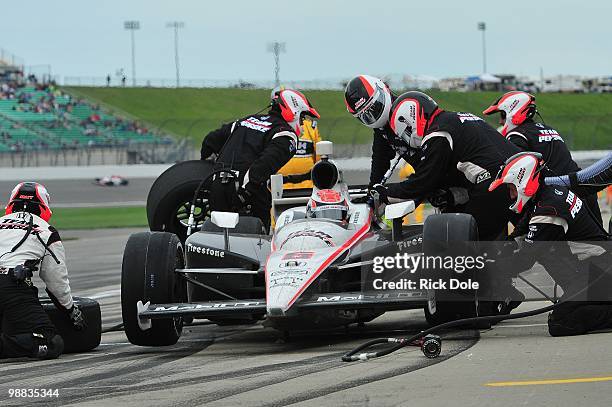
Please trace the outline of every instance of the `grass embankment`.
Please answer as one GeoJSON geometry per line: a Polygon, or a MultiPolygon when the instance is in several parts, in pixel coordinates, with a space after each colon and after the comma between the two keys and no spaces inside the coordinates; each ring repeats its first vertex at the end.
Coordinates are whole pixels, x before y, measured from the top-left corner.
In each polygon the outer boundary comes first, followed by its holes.
{"type": "MultiPolygon", "coordinates": [[[[215,89],[198,89],[186,88],[176,89],[154,88],[97,88],[80,87],[72,88],[75,92],[113,107],[180,136],[193,139],[195,144],[199,144],[204,134],[223,123],[246,114],[250,114],[266,106],[269,99],[269,90],[215,89]]],[[[539,108],[547,123],[557,128],[562,133],[571,149],[607,149],[612,147],[612,94],[541,94],[537,96],[539,108]]],[[[370,143],[372,133],[346,112],[342,91],[305,91],[307,95],[322,116],[319,123],[322,136],[337,143],[370,143]]],[[[479,114],[498,97],[500,93],[488,92],[430,92],[440,105],[447,110],[464,111],[479,114]]],[[[495,127],[497,118],[486,118],[495,127]]]]}
{"type": "Polygon", "coordinates": [[[123,227],[147,227],[146,211],[144,207],[115,207],[111,208],[54,208],[51,222],[58,230],[81,229],[116,228],[123,227]]]}

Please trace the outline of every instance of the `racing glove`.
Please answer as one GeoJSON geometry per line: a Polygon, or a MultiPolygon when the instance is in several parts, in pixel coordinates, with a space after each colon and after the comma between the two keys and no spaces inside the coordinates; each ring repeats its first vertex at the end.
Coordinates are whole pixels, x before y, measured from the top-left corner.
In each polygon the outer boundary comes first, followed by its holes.
{"type": "Polygon", "coordinates": [[[81,331],[86,329],[87,325],[83,313],[77,305],[73,305],[73,306],[69,311],[69,317],[73,327],[77,331],[81,331]]]}
{"type": "Polygon", "coordinates": [[[388,194],[387,189],[388,188],[381,184],[376,184],[374,185],[373,185],[369,192],[369,195],[373,197],[374,199],[378,199],[380,203],[389,204],[388,194]]]}
{"type": "Polygon", "coordinates": [[[247,188],[241,187],[240,187],[236,193],[236,208],[237,206],[238,210],[245,209],[247,210],[250,209],[250,204],[252,196],[251,192],[246,189],[247,188]]]}

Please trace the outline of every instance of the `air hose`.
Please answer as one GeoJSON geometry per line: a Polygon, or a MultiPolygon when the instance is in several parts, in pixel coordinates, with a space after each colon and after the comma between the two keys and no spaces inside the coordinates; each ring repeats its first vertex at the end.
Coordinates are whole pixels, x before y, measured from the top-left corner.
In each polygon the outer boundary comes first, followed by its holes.
{"type": "Polygon", "coordinates": [[[572,187],[580,185],[585,186],[605,186],[612,183],[612,151],[610,153],[590,166],[575,173],[559,176],[546,177],[544,181],[545,185],[572,187]]]}
{"type": "MultiPolygon", "coordinates": [[[[350,351],[342,356],[342,361],[348,362],[371,359],[388,355],[407,346],[413,345],[419,341],[419,339],[424,340],[433,333],[443,329],[485,322],[495,323],[507,320],[519,319],[533,316],[545,313],[558,308],[575,299],[604,277],[605,273],[602,274],[585,287],[564,300],[548,306],[533,310],[514,314],[476,317],[467,318],[451,321],[437,325],[407,338],[381,338],[372,340],[365,343],[350,351]],[[384,343],[394,343],[396,344],[380,351],[374,352],[359,353],[367,348],[384,343]]],[[[429,357],[437,357],[440,352],[439,348],[432,354],[436,356],[429,355],[427,349],[422,347],[423,353],[429,357]]],[[[438,346],[442,343],[438,337],[438,346]]]]}

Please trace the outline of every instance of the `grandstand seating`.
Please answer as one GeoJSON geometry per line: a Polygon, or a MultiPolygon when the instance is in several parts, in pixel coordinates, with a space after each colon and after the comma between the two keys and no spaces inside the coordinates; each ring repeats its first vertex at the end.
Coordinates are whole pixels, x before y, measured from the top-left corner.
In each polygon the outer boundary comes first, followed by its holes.
{"type": "Polygon", "coordinates": [[[108,113],[88,102],[71,96],[51,87],[40,90],[30,85],[16,89],[13,99],[0,99],[0,152],[40,149],[56,149],[65,148],[118,146],[139,143],[169,143],[168,139],[158,137],[132,120],[124,119],[108,113]]]}

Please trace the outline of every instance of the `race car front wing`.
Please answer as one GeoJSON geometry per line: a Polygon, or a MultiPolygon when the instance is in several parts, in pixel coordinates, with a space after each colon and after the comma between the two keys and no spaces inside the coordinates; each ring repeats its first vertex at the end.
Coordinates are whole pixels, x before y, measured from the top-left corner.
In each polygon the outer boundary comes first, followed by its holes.
{"type": "MultiPolygon", "coordinates": [[[[382,292],[376,293],[351,292],[318,294],[308,299],[304,299],[293,305],[299,311],[305,311],[317,309],[383,309],[388,310],[411,309],[425,307],[427,300],[427,291],[397,292],[382,292]]],[[[252,300],[234,300],[194,303],[149,304],[138,301],[138,316],[142,326],[146,326],[150,320],[184,316],[203,318],[231,315],[260,314],[266,314],[266,299],[254,299],[252,300]]]]}

